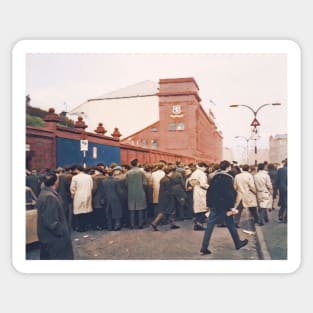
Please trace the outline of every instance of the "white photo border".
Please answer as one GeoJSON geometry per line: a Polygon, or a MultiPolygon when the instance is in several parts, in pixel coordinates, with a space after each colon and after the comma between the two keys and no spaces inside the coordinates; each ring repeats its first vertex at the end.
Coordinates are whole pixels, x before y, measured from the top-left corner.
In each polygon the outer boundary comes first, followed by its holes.
{"type": "Polygon", "coordinates": [[[15,44],[12,51],[12,162],[12,224],[12,264],[17,271],[23,273],[157,273],[183,274],[212,273],[292,273],[299,269],[301,262],[301,211],[302,207],[301,198],[301,74],[301,50],[296,42],[289,40],[22,40],[15,44]],[[288,211],[287,239],[288,243],[288,255],[287,260],[121,260],[84,260],[60,261],[26,260],[25,243],[25,182],[23,174],[25,170],[25,146],[26,142],[25,119],[25,111],[21,105],[25,102],[26,80],[26,57],[28,53],[143,53],[283,53],[288,54],[288,189],[293,191],[288,196],[288,207],[293,208],[288,211]]]}

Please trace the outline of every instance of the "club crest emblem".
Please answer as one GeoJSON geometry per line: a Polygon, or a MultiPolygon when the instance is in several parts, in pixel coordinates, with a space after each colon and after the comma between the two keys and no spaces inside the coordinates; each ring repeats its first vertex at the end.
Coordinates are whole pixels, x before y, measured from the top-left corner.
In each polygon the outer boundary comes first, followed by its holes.
{"type": "Polygon", "coordinates": [[[181,114],[181,106],[179,105],[174,105],[172,108],[173,115],[174,114],[176,115],[181,114]]]}

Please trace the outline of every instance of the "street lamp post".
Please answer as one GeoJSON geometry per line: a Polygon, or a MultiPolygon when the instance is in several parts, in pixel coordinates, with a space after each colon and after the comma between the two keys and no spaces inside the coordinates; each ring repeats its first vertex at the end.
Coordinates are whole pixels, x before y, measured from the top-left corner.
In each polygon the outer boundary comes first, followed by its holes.
{"type": "Polygon", "coordinates": [[[249,159],[248,152],[249,146],[249,142],[251,138],[249,138],[242,136],[235,136],[235,138],[243,138],[246,142],[246,152],[247,164],[249,164],[249,159]]]}
{"type": "Polygon", "coordinates": [[[254,117],[254,119],[251,124],[254,128],[253,127],[253,132],[255,136],[254,138],[255,144],[254,150],[255,154],[255,165],[257,165],[257,147],[256,140],[257,132],[257,126],[260,126],[260,124],[257,119],[257,115],[258,113],[263,107],[272,105],[275,106],[281,105],[281,103],[267,103],[269,104],[264,104],[260,106],[255,110],[251,107],[247,105],[240,104],[236,104],[230,105],[231,108],[235,108],[240,106],[248,108],[253,113],[254,117]]]}

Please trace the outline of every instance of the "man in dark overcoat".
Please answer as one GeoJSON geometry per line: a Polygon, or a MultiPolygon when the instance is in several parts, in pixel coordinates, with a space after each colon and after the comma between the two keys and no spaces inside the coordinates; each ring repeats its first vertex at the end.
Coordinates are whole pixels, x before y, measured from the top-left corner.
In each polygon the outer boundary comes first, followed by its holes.
{"type": "Polygon", "coordinates": [[[64,211],[63,203],[62,199],[56,190],[59,182],[58,176],[54,173],[46,173],[43,179],[44,186],[41,191],[37,203],[38,216],[37,219],[37,231],[40,244],[40,259],[49,260],[68,260],[73,259],[73,251],[71,237],[66,217],[64,211]]]}
{"type": "Polygon", "coordinates": [[[92,176],[93,181],[92,198],[92,203],[93,211],[91,214],[91,222],[93,230],[102,230],[105,228],[106,220],[106,215],[104,207],[105,205],[102,200],[103,198],[101,183],[104,180],[108,178],[109,177],[104,175],[106,175],[106,171],[101,167],[99,166],[94,168],[94,173],[92,176]]]}
{"type": "Polygon", "coordinates": [[[114,171],[110,170],[108,174],[110,175],[107,178],[102,180],[100,184],[100,192],[103,198],[102,203],[104,203],[104,207],[106,216],[107,229],[110,231],[112,230],[119,231],[121,228],[121,222],[123,210],[122,208],[121,197],[119,193],[119,181],[113,177],[114,171]]]}
{"type": "Polygon", "coordinates": [[[63,201],[64,211],[65,209],[65,215],[67,219],[69,225],[70,231],[71,229],[71,224],[72,204],[72,200],[70,190],[70,185],[72,176],[67,170],[66,173],[64,168],[58,167],[56,171],[59,178],[59,182],[57,191],[58,193],[61,197],[63,201]]]}
{"type": "Polygon", "coordinates": [[[170,225],[170,229],[176,229],[181,228],[175,224],[175,201],[173,193],[173,185],[172,178],[176,170],[175,167],[169,166],[163,169],[166,175],[160,180],[160,185],[158,201],[157,210],[157,215],[152,222],[151,226],[154,231],[158,231],[157,225],[162,219],[167,218],[170,225]]]}
{"type": "Polygon", "coordinates": [[[280,207],[278,216],[280,221],[287,222],[287,205],[288,201],[287,192],[288,188],[287,187],[287,176],[288,178],[287,169],[287,160],[286,158],[283,162],[284,166],[278,169],[276,178],[276,182],[275,185],[279,192],[279,205],[280,207]]]}
{"type": "Polygon", "coordinates": [[[226,160],[220,162],[220,170],[212,179],[206,195],[207,206],[211,209],[203,239],[200,252],[204,255],[212,253],[208,249],[210,239],[214,228],[216,223],[223,218],[235,244],[235,248],[239,249],[247,244],[249,240],[240,240],[237,230],[235,226],[232,214],[232,210],[234,207],[236,196],[236,192],[233,185],[233,177],[227,173],[230,168],[230,163],[226,160]]]}
{"type": "Polygon", "coordinates": [[[185,191],[185,187],[184,182],[183,175],[176,169],[171,178],[172,191],[174,204],[175,208],[176,220],[184,220],[184,211],[187,195],[185,191]]]}

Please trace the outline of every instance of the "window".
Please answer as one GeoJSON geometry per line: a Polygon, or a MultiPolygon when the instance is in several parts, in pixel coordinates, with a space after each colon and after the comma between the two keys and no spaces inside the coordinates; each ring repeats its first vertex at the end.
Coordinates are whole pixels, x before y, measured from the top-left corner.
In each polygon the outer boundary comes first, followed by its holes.
{"type": "Polygon", "coordinates": [[[151,128],[151,132],[158,132],[158,128],[151,128]]]}
{"type": "Polygon", "coordinates": [[[147,143],[146,139],[142,139],[141,144],[142,147],[145,148],[147,147],[147,143]]]}
{"type": "Polygon", "coordinates": [[[170,122],[168,126],[168,130],[171,131],[181,131],[185,129],[184,123],[183,122],[173,123],[175,122],[170,122]]]}
{"type": "Polygon", "coordinates": [[[168,130],[171,131],[175,131],[176,129],[176,123],[170,122],[168,126],[168,130]]]}
{"type": "Polygon", "coordinates": [[[153,149],[157,149],[158,148],[157,141],[156,139],[152,139],[151,142],[151,148],[153,149]]]}
{"type": "Polygon", "coordinates": [[[179,122],[178,124],[177,122],[176,130],[180,131],[185,129],[184,124],[183,122],[179,122]]]}

